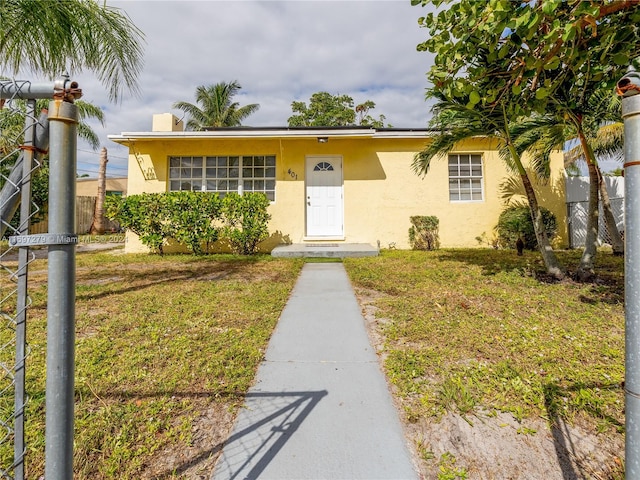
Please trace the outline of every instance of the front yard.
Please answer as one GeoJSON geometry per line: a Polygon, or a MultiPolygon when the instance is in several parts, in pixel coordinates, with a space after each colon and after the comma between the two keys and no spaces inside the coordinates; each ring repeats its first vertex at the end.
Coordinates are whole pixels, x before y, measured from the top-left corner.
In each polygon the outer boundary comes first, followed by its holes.
{"type": "MultiPolygon", "coordinates": [[[[378,258],[348,259],[344,263],[360,299],[373,341],[377,347],[425,478],[538,478],[525,474],[530,465],[562,457],[563,442],[584,438],[602,448],[590,458],[575,457],[561,472],[564,478],[622,478],[624,326],[622,259],[603,254],[598,257],[600,278],[598,284],[548,283],[535,277],[542,271],[537,254],[475,249],[427,252],[385,251],[378,258]],[[536,451],[537,438],[550,440],[551,450],[536,451]],[[482,440],[472,441],[473,432],[482,432],[482,440]]],[[[114,255],[107,253],[78,254],[76,354],[76,431],[75,470],[77,479],[207,478],[266,348],[267,342],[304,262],[267,257],[114,255]]],[[[38,478],[44,470],[44,362],[46,346],[46,260],[38,260],[30,269],[29,359],[27,369],[30,399],[27,415],[27,478],[38,478]]],[[[577,264],[578,252],[559,252],[566,265],[577,264]]],[[[11,446],[0,447],[3,465],[12,458],[11,446]]]]}

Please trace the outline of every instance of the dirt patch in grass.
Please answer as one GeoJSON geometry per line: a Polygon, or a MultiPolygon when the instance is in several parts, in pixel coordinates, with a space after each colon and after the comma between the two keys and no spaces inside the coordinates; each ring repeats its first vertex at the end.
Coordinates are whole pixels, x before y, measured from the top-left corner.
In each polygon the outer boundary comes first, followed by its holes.
{"type": "Polygon", "coordinates": [[[148,467],[140,477],[142,479],[148,479],[181,478],[195,480],[209,480],[216,462],[221,453],[224,443],[228,437],[232,427],[235,416],[227,406],[203,401],[193,407],[199,412],[193,421],[191,431],[191,442],[178,450],[172,445],[166,447],[152,456],[148,461],[148,467]]]}
{"type": "Polygon", "coordinates": [[[621,466],[618,455],[623,447],[619,438],[603,435],[596,435],[580,426],[567,424],[564,420],[559,420],[557,425],[550,428],[547,421],[542,419],[529,419],[521,424],[509,414],[499,413],[486,416],[481,414],[464,417],[458,414],[447,413],[439,422],[422,421],[415,424],[407,424],[407,428],[415,444],[415,452],[422,460],[424,477],[430,479],[437,479],[442,467],[452,470],[453,465],[446,465],[446,458],[454,459],[457,468],[466,470],[467,479],[537,479],[556,480],[579,479],[601,479],[615,477],[621,466]]]}

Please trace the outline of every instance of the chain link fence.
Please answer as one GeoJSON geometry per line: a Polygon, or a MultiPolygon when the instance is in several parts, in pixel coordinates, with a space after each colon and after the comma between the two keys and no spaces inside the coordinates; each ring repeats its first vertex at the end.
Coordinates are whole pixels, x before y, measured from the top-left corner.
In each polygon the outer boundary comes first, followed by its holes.
{"type": "Polygon", "coordinates": [[[38,214],[38,207],[31,202],[31,174],[40,167],[35,148],[35,130],[40,121],[36,116],[36,100],[19,99],[18,94],[30,82],[0,81],[2,91],[6,87],[15,92],[14,96],[4,99],[0,116],[0,202],[2,241],[0,248],[0,479],[24,479],[24,459],[26,451],[24,414],[27,402],[25,387],[25,365],[30,352],[26,339],[26,313],[31,301],[27,294],[27,275],[29,264],[36,258],[28,248],[17,248],[9,246],[7,237],[28,234],[31,218],[38,214]],[[18,209],[21,200],[27,205],[18,209]]]}

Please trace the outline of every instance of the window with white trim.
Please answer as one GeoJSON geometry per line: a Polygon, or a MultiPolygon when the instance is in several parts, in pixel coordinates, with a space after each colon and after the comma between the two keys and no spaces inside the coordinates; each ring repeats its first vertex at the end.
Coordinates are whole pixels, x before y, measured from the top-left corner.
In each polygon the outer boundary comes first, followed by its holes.
{"type": "Polygon", "coordinates": [[[276,155],[244,155],[242,156],[193,156],[169,157],[169,191],[176,191],[187,190],[216,192],[222,197],[228,193],[259,192],[265,193],[270,201],[275,201],[276,155]]]}
{"type": "Polygon", "coordinates": [[[451,202],[464,201],[481,201],[484,199],[483,190],[483,173],[482,156],[479,154],[449,154],[448,159],[449,185],[449,197],[451,202]]]}

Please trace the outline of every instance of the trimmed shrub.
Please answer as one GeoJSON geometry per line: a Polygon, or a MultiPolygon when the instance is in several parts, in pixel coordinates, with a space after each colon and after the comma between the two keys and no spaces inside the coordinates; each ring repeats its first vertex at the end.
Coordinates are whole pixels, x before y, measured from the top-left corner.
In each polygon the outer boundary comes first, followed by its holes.
{"type": "MultiPolygon", "coordinates": [[[[538,245],[529,208],[528,206],[513,206],[504,210],[500,215],[496,229],[499,240],[501,244],[510,248],[516,248],[516,243],[519,237],[524,244],[524,248],[531,250],[537,249],[538,245]]],[[[557,224],[555,215],[546,208],[541,207],[543,222],[547,235],[551,239],[556,235],[557,229],[557,224]]]]}
{"type": "Polygon", "coordinates": [[[220,231],[220,219],[222,207],[222,202],[217,193],[184,191],[166,193],[166,204],[169,236],[180,243],[185,244],[193,254],[200,255],[208,251],[209,245],[218,239],[220,231]]]}
{"type": "Polygon", "coordinates": [[[268,237],[268,222],[271,218],[267,211],[269,201],[265,194],[254,192],[248,192],[241,196],[236,193],[227,194],[222,200],[222,209],[225,226],[223,230],[223,236],[229,243],[234,252],[245,255],[250,255],[256,253],[258,244],[268,237]]]}
{"type": "Polygon", "coordinates": [[[208,251],[210,244],[220,239],[227,241],[234,252],[245,255],[257,253],[257,244],[268,237],[268,222],[271,216],[266,212],[270,202],[264,194],[249,192],[241,196],[235,193],[228,194],[221,200],[216,193],[183,191],[151,194],[147,193],[125,197],[109,196],[106,203],[106,217],[118,221],[122,227],[138,235],[142,243],[154,253],[163,253],[163,246],[168,239],[172,239],[185,246],[195,254],[202,254],[208,251]]]}
{"type": "Polygon", "coordinates": [[[170,232],[166,204],[166,195],[157,193],[153,194],[147,193],[125,197],[113,196],[107,196],[105,203],[106,218],[118,221],[122,228],[127,229],[138,235],[142,243],[151,249],[152,253],[163,253],[163,245],[170,236],[170,232]]]}
{"type": "Polygon", "coordinates": [[[410,219],[412,225],[409,230],[409,240],[413,250],[434,250],[439,248],[439,236],[438,232],[439,224],[439,219],[435,216],[411,216],[410,219]]]}

